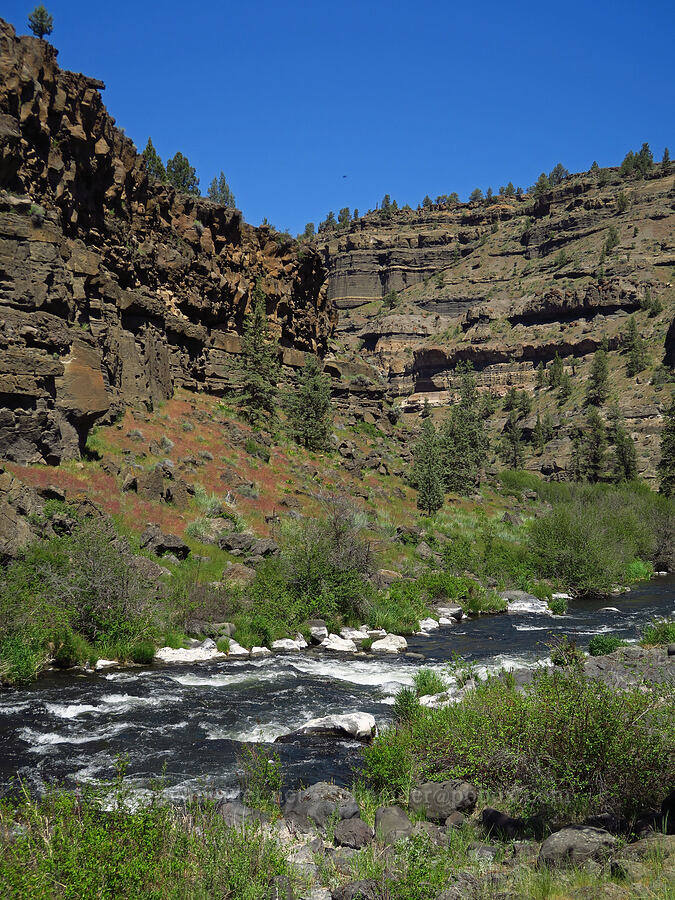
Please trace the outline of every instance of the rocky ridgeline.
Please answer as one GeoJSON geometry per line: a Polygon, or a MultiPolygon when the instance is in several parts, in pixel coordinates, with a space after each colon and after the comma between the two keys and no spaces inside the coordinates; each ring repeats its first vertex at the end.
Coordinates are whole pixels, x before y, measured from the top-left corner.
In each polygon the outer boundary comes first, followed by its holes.
{"type": "Polygon", "coordinates": [[[335,319],[325,294],[325,272],[319,255],[265,228],[245,225],[240,213],[149,180],[142,156],[109,116],[101,98],[102,82],[58,68],[55,48],[32,37],[16,37],[13,27],[0,19],[0,455],[15,461],[56,463],[79,455],[93,422],[110,420],[125,404],[153,404],[170,396],[175,386],[221,393],[229,388],[243,320],[257,281],[266,295],[268,317],[280,343],[283,364],[301,365],[304,350],[323,353],[335,319]]]}
{"type": "MultiPolygon", "coordinates": [[[[395,212],[384,218],[377,210],[352,223],[347,231],[323,232],[319,244],[328,272],[328,297],[341,312],[334,342],[344,356],[357,355],[361,366],[369,365],[372,385],[411,414],[418,414],[426,398],[434,406],[446,406],[456,395],[456,366],[466,359],[473,364],[479,388],[502,396],[510,387],[533,392],[537,364],[549,364],[557,352],[583,391],[593,353],[605,340],[620,374],[612,378],[628,428],[636,436],[643,475],[652,477],[663,408],[668,402],[652,386],[652,371],[662,364],[671,368],[675,361],[675,291],[672,284],[675,261],[675,176],[655,166],[652,177],[644,181],[622,180],[617,169],[571,176],[540,199],[495,197],[491,204],[479,202],[395,212]],[[630,314],[636,314],[639,330],[649,346],[650,367],[635,378],[625,378],[622,337],[630,314]],[[644,308],[646,297],[659,302],[662,311],[651,317],[644,308]],[[615,245],[603,252],[611,229],[615,229],[615,245]]],[[[564,471],[570,450],[569,432],[581,404],[578,394],[560,411],[552,404],[558,443],[531,465],[549,475],[564,471]]],[[[535,416],[521,425],[526,439],[534,427],[535,416]]],[[[498,433],[504,426],[505,417],[492,424],[498,433]]]]}

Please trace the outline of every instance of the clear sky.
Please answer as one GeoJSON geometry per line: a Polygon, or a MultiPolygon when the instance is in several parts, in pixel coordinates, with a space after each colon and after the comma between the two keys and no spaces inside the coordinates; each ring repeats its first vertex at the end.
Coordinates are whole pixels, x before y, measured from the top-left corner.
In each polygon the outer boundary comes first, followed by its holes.
{"type": "MultiPolygon", "coordinates": [[[[463,200],[475,186],[497,189],[510,181],[525,188],[560,161],[571,171],[586,170],[595,158],[601,166],[620,163],[627,150],[648,141],[659,160],[666,144],[675,155],[675,74],[673,50],[675,7],[672,0],[590,0],[568,3],[418,0],[412,2],[292,0],[245,2],[95,2],[80,0],[46,0],[56,24],[50,41],[58,48],[60,65],[105,80],[104,99],[110,112],[142,151],[149,135],[164,160],[180,149],[197,169],[203,191],[222,168],[247,220],[257,225],[265,215],[276,227],[297,232],[346,205],[364,212],[388,193],[401,204],[417,205],[425,196],[457,191],[463,200]]],[[[28,13],[36,3],[2,0],[0,15],[26,34],[28,13]]]]}

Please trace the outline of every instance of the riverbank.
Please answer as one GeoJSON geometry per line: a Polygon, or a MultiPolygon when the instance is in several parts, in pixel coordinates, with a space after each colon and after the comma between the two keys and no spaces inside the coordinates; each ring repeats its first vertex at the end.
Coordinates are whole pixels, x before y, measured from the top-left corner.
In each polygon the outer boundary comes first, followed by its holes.
{"type": "MultiPolygon", "coordinates": [[[[39,801],[27,795],[0,807],[0,885],[7,897],[227,897],[257,900],[278,897],[314,900],[453,900],[498,896],[508,898],[670,896],[675,866],[672,780],[675,776],[675,711],[673,692],[651,683],[618,689],[594,682],[576,665],[543,671],[523,690],[497,676],[471,690],[452,710],[419,709],[379,736],[366,754],[366,770],[352,791],[321,780],[305,790],[288,790],[273,754],[253,747],[240,763],[243,801],[199,799],[168,805],[160,784],[142,800],[128,785],[123,762],[113,785],[82,788],[75,793],[52,791],[39,801]],[[519,749],[516,768],[500,783],[514,727],[519,749]],[[447,769],[453,734],[472,750],[470,756],[456,756],[453,771],[447,769]],[[408,763],[390,744],[408,734],[412,755],[408,763]],[[447,724],[441,757],[429,753],[441,723],[447,724]],[[525,715],[514,714],[516,697],[529,706],[525,715]],[[385,776],[382,759],[396,768],[396,777],[385,776]],[[462,718],[461,729],[444,722],[448,715],[462,718]],[[429,762],[443,758],[444,771],[429,769],[429,762]]],[[[675,666],[667,651],[642,651],[638,665],[630,647],[593,660],[603,672],[632,658],[635,678],[659,656],[666,665],[675,666]]]]}

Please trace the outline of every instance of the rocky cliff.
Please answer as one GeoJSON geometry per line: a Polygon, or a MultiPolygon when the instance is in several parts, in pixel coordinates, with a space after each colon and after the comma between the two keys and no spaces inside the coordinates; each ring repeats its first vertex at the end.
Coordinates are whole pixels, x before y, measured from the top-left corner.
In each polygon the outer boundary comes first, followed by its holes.
{"type": "MultiPolygon", "coordinates": [[[[617,168],[569,176],[540,198],[497,196],[493,200],[368,214],[345,229],[322,233],[318,242],[328,270],[328,296],[341,311],[334,348],[339,355],[358,355],[362,365],[369,362],[386,389],[387,397],[411,415],[418,415],[425,398],[434,406],[446,406],[454,396],[457,363],[471,361],[481,388],[501,397],[511,386],[531,393],[535,412],[552,414],[557,434],[548,451],[529,460],[528,465],[547,473],[564,473],[570,450],[569,435],[579,422],[592,353],[605,342],[609,348],[612,401],[617,401],[638,444],[642,474],[653,475],[663,408],[669,401],[675,341],[673,270],[675,266],[675,176],[656,165],[647,179],[624,179],[617,168]],[[535,391],[536,366],[549,364],[557,352],[573,379],[573,394],[562,404],[546,391],[535,391]],[[636,377],[627,377],[625,333],[632,313],[647,347],[648,365],[636,377]]],[[[491,424],[497,437],[507,417],[498,412],[491,424]]],[[[527,434],[535,420],[522,422],[527,434]]]]}
{"type": "Polygon", "coordinates": [[[55,48],[32,37],[17,37],[12,27],[0,19],[0,455],[13,461],[54,463],[79,455],[92,423],[116,416],[126,404],[153,404],[170,396],[175,386],[218,393],[228,390],[243,321],[257,283],[265,293],[269,319],[279,340],[284,364],[297,365],[304,349],[324,353],[336,318],[325,291],[325,273],[320,255],[267,229],[245,225],[240,214],[201,198],[180,194],[148,177],[143,157],[110,117],[101,99],[102,82],[58,68],[55,48]]]}

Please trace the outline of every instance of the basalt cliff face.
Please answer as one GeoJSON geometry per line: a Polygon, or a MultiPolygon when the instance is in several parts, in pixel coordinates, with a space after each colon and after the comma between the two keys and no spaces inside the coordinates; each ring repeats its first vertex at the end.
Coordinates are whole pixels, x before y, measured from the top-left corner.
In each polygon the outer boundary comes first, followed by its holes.
{"type": "MultiPolygon", "coordinates": [[[[622,178],[617,168],[571,176],[540,198],[497,196],[489,201],[370,213],[344,229],[321,233],[318,243],[328,271],[328,297],[341,311],[334,346],[338,353],[358,356],[362,365],[368,364],[385,396],[411,417],[417,417],[426,398],[433,407],[446,407],[456,395],[456,367],[462,360],[472,363],[480,389],[501,397],[512,387],[531,394],[533,410],[520,422],[526,439],[534,427],[537,412],[552,415],[556,435],[544,452],[530,457],[528,467],[564,478],[571,446],[570,435],[582,420],[583,400],[593,352],[603,344],[609,349],[611,395],[607,405],[617,403],[637,443],[642,474],[653,476],[663,409],[669,403],[675,348],[675,287],[675,176],[656,163],[647,179],[622,178]],[[549,364],[558,353],[572,379],[572,395],[561,403],[551,390],[535,390],[536,367],[549,364]],[[627,377],[626,331],[632,314],[647,348],[647,365],[636,377],[627,377]]],[[[508,417],[498,409],[490,424],[496,437],[500,434],[508,417]]]]}
{"type": "Polygon", "coordinates": [[[58,68],[54,47],[33,37],[17,37],[12,27],[0,19],[0,456],[13,461],[55,463],[79,455],[92,423],[109,420],[127,404],[151,405],[170,396],[175,386],[220,393],[229,389],[242,326],[256,283],[265,292],[268,315],[286,365],[298,365],[305,350],[324,353],[336,319],[327,295],[322,257],[267,229],[245,225],[240,214],[198,197],[184,195],[148,178],[144,160],[107,112],[101,97],[102,82],[58,68]]]}

